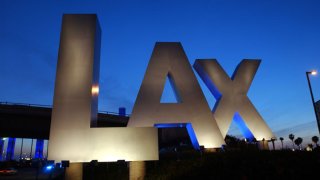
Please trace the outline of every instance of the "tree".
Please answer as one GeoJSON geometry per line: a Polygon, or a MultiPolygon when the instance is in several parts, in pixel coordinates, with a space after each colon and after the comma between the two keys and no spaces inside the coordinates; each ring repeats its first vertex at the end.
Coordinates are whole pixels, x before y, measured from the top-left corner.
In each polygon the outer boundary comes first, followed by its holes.
{"type": "Polygon", "coordinates": [[[239,149],[239,144],[240,144],[239,142],[240,140],[234,136],[230,135],[226,135],[225,140],[226,146],[226,150],[232,150],[239,149]]]}
{"type": "Polygon", "coordinates": [[[319,137],[315,136],[312,137],[312,142],[315,143],[315,146],[318,147],[318,144],[317,144],[319,140],[319,137]]]}
{"type": "Polygon", "coordinates": [[[272,136],[271,141],[273,146],[273,150],[275,150],[275,146],[274,141],[277,139],[273,137],[272,136]]]}
{"type": "Polygon", "coordinates": [[[301,144],[303,140],[301,137],[298,137],[298,138],[294,140],[294,142],[298,147],[301,151],[301,144]]]}
{"type": "Polygon", "coordinates": [[[278,138],[280,139],[282,147],[281,149],[283,149],[283,142],[284,138],[282,137],[278,138]]]}
{"type": "Polygon", "coordinates": [[[294,150],[294,141],[293,141],[295,136],[293,134],[289,134],[289,138],[292,142],[292,147],[294,150]]]}

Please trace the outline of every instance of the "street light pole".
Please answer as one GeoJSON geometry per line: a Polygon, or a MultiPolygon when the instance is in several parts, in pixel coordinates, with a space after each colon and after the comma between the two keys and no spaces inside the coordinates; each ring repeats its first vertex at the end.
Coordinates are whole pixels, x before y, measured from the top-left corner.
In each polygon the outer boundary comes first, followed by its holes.
{"type": "Polygon", "coordinates": [[[310,73],[312,75],[316,75],[317,73],[316,71],[312,71],[310,72],[306,72],[307,80],[308,80],[308,84],[311,96],[312,102],[314,109],[314,110],[316,117],[317,124],[319,133],[320,135],[320,124],[318,115],[315,102],[314,97],[312,90],[312,89],[309,77],[310,73]]]}

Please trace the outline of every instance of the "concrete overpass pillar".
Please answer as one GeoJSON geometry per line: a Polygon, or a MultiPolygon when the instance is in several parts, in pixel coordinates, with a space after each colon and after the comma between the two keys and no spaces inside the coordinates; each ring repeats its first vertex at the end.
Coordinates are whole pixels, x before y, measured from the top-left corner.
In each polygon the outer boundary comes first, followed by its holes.
{"type": "Polygon", "coordinates": [[[145,161],[133,161],[129,163],[129,179],[132,180],[143,180],[145,176],[146,172],[145,161]]]}
{"type": "Polygon", "coordinates": [[[65,176],[65,180],[82,180],[83,176],[83,163],[71,163],[70,162],[69,167],[66,168],[65,176]]]}

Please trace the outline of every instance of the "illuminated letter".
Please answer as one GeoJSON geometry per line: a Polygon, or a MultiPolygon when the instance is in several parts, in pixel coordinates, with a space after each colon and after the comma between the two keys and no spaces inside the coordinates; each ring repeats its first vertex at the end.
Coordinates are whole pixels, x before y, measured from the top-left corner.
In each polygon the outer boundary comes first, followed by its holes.
{"type": "Polygon", "coordinates": [[[100,53],[100,28],[96,15],[64,15],[63,19],[58,60],[52,115],[51,122],[49,144],[49,155],[48,159],[57,161],[68,160],[71,162],[90,162],[91,160],[106,161],[115,161],[120,160],[133,161],[158,160],[158,137],[156,128],[90,128],[90,124],[94,126],[97,113],[97,104],[99,89],[98,85],[100,53]]]}
{"type": "Polygon", "coordinates": [[[240,129],[243,134],[246,138],[253,138],[253,135],[258,140],[266,139],[271,139],[273,136],[272,132],[256,109],[247,96],[247,93],[260,63],[260,60],[243,60],[236,69],[231,79],[229,77],[216,60],[196,60],[194,67],[211,92],[217,100],[213,112],[215,118],[223,136],[225,137],[230,126],[232,118],[240,129]]]}
{"type": "Polygon", "coordinates": [[[221,134],[199,85],[188,60],[180,43],[156,43],[144,78],[139,91],[128,126],[135,127],[162,127],[164,126],[171,127],[176,125],[181,126],[186,126],[193,144],[195,148],[199,148],[199,144],[207,148],[221,147],[224,142],[221,134]],[[160,103],[162,92],[164,88],[166,77],[168,77],[173,87],[178,98],[178,103],[160,103]]]}

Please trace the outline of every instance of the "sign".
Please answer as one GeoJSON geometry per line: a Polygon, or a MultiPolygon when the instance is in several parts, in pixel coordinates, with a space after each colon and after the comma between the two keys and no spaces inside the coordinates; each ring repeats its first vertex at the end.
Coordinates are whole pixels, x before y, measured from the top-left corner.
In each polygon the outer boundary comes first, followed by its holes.
{"type": "Polygon", "coordinates": [[[230,79],[216,60],[196,60],[194,68],[210,90],[217,99],[216,107],[211,111],[203,94],[189,62],[180,43],[156,43],[144,78],[142,83],[127,128],[95,128],[96,123],[99,88],[99,69],[101,36],[99,23],[95,15],[64,15],[63,18],[56,78],[49,144],[49,159],[58,161],[67,160],[71,162],[88,162],[92,160],[105,161],[115,161],[120,160],[135,161],[158,160],[158,137],[157,128],[170,127],[186,127],[190,136],[193,145],[198,150],[200,145],[209,148],[217,148],[224,144],[224,139],[233,118],[239,126],[245,137],[250,138],[254,137],[258,140],[272,138],[273,134],[247,96],[247,93],[261,60],[245,60],[240,63],[233,76],[230,79]],[[160,103],[161,96],[167,76],[173,86],[179,103],[160,103]]]}

